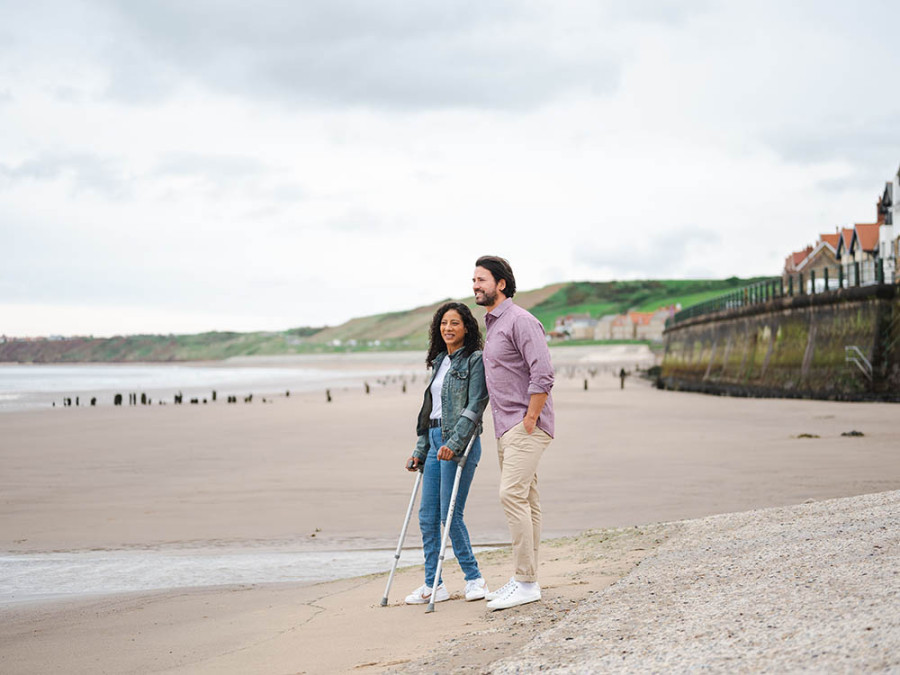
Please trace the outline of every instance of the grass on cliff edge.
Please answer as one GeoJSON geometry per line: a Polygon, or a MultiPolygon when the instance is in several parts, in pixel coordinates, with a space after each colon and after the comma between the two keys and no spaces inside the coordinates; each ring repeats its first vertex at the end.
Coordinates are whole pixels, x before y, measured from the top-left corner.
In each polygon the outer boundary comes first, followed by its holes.
{"type": "Polygon", "coordinates": [[[594,282],[573,282],[566,285],[530,311],[540,320],[546,330],[553,330],[557,317],[569,314],[590,314],[593,319],[612,314],[620,314],[630,311],[650,312],[667,306],[679,304],[684,308],[767,278],[759,277],[744,279],[733,277],[722,280],[706,279],[694,280],[649,280],[594,282]]]}

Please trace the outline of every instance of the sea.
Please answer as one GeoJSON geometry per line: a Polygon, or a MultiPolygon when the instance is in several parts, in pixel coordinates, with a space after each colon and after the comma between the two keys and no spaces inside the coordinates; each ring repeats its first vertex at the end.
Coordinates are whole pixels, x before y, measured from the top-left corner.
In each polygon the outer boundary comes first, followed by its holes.
{"type": "MultiPolygon", "coordinates": [[[[0,444],[9,441],[2,438],[2,414],[60,407],[67,398],[81,405],[113,406],[115,394],[121,393],[126,406],[129,393],[145,394],[153,405],[173,402],[173,397],[180,392],[186,405],[190,398],[210,398],[214,390],[220,399],[230,395],[262,397],[330,388],[362,387],[365,382],[410,377],[422,371],[420,354],[353,355],[352,356],[243,359],[213,363],[161,364],[94,364],[0,365],[0,444]]],[[[25,553],[0,550],[0,606],[35,601],[181,588],[270,583],[313,583],[389,570],[394,560],[394,549],[338,550],[266,550],[241,548],[230,550],[104,550],[25,553]]],[[[400,559],[400,567],[423,563],[421,548],[410,540],[400,559]]],[[[395,589],[395,595],[410,589],[395,589]]]]}
{"type": "MultiPolygon", "coordinates": [[[[216,552],[105,550],[16,554],[0,553],[0,607],[23,603],[93,596],[190,588],[278,583],[316,583],[391,570],[395,550],[298,551],[246,551],[216,552]]],[[[424,563],[423,551],[419,547],[403,550],[397,568],[424,563]]],[[[396,597],[411,590],[396,588],[391,595],[396,597]]],[[[448,548],[447,559],[453,558],[448,548]]]]}
{"type": "Polygon", "coordinates": [[[176,394],[182,394],[184,404],[192,398],[211,398],[214,390],[217,397],[233,395],[245,397],[249,395],[262,396],[359,385],[368,379],[407,377],[415,369],[406,353],[396,353],[395,358],[378,360],[364,355],[347,354],[340,361],[331,356],[317,360],[315,356],[271,359],[240,359],[212,362],[163,364],[0,364],[0,413],[62,406],[68,398],[73,405],[90,406],[92,398],[95,405],[113,405],[116,394],[122,394],[125,405],[129,394],[145,395],[152,404],[172,403],[176,394]]]}

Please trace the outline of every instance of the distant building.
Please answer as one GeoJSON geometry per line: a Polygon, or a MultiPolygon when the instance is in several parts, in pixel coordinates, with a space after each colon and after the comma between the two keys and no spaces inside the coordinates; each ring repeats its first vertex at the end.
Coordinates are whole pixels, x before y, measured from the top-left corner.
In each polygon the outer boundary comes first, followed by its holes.
{"type": "Polygon", "coordinates": [[[594,330],[594,339],[642,340],[661,341],[667,319],[675,314],[681,305],[673,305],[650,312],[638,312],[634,311],[619,315],[607,315],[598,320],[594,330]]]}
{"type": "Polygon", "coordinates": [[[810,244],[807,247],[799,251],[792,252],[785,260],[784,271],[784,275],[790,275],[797,274],[814,248],[810,244]]]}
{"type": "Polygon", "coordinates": [[[900,230],[900,200],[900,168],[891,180],[892,188],[892,199],[890,208],[891,218],[890,224],[892,229],[891,235],[893,239],[893,256],[895,260],[895,269],[898,267],[896,261],[900,260],[900,230]]]}
{"type": "Polygon", "coordinates": [[[882,261],[886,280],[891,283],[895,277],[898,242],[895,237],[892,224],[896,208],[894,201],[895,189],[900,192],[900,170],[891,182],[886,183],[884,191],[877,201],[876,210],[877,217],[875,223],[857,223],[850,227],[841,228],[832,234],[822,234],[816,244],[790,254],[785,260],[783,278],[786,285],[791,277],[796,280],[801,273],[804,277],[804,291],[813,291],[811,277],[815,278],[816,292],[826,289],[826,270],[830,276],[828,287],[832,287],[831,279],[835,279],[840,265],[845,282],[851,285],[876,283],[878,264],[882,261]],[[860,279],[856,279],[857,269],[860,279]]]}
{"type": "Polygon", "coordinates": [[[563,336],[570,339],[587,340],[594,339],[594,328],[597,321],[591,317],[589,313],[571,314],[556,318],[553,334],[563,336]]]}
{"type": "Polygon", "coordinates": [[[894,221],[900,222],[900,204],[896,203],[900,200],[900,168],[891,181],[886,182],[884,191],[878,205],[878,220],[880,224],[878,249],[880,257],[884,260],[884,272],[886,281],[893,282],[897,280],[897,260],[900,255],[899,245],[900,237],[895,237],[894,221]]]}
{"type": "Polygon", "coordinates": [[[878,257],[880,222],[855,225],[853,238],[850,249],[854,262],[860,263],[860,284],[866,284],[876,283],[876,264],[878,257]]]}
{"type": "Polygon", "coordinates": [[[611,323],[610,329],[611,339],[620,340],[629,340],[634,338],[634,327],[627,314],[622,314],[614,317],[611,323]]]}
{"type": "Polygon", "coordinates": [[[824,290],[826,269],[835,277],[837,264],[837,249],[839,245],[841,236],[838,232],[834,234],[822,234],[815,246],[808,246],[804,249],[793,253],[786,258],[783,274],[785,286],[788,282],[788,277],[803,274],[807,292],[811,289],[812,280],[814,277],[817,291],[824,290]]]}
{"type": "Polygon", "coordinates": [[[633,339],[652,339],[647,335],[651,332],[650,327],[654,312],[629,312],[628,317],[631,321],[633,329],[633,339]]]}
{"type": "Polygon", "coordinates": [[[612,325],[617,315],[605,315],[598,320],[594,328],[594,340],[612,340],[612,325]]]}
{"type": "Polygon", "coordinates": [[[663,340],[663,333],[665,329],[666,321],[673,316],[680,309],[680,305],[673,305],[667,307],[658,309],[653,313],[649,321],[644,328],[642,333],[639,334],[638,339],[643,339],[657,341],[663,340]]]}

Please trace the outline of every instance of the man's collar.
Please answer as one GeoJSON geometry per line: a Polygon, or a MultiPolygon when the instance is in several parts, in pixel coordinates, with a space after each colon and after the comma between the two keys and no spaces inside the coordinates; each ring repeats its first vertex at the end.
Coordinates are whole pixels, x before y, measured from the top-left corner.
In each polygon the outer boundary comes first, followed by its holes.
{"type": "Polygon", "coordinates": [[[512,298],[507,298],[487,314],[493,317],[498,318],[513,304],[512,298]]]}

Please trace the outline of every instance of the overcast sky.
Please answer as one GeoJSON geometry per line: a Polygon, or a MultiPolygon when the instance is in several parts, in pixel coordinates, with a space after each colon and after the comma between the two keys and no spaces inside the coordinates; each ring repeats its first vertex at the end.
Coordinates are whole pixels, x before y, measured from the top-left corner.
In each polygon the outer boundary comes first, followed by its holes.
{"type": "Polygon", "coordinates": [[[876,197],[900,165],[900,4],[890,1],[546,0],[399,1],[73,0],[0,0],[0,335],[112,334],[281,329],[328,324],[470,294],[474,259],[487,252],[509,258],[522,290],[560,281],[778,274],[786,255],[840,225],[874,221],[876,197]]]}

